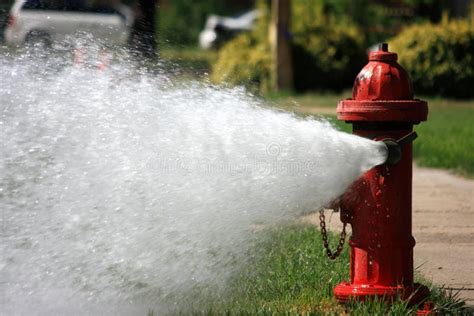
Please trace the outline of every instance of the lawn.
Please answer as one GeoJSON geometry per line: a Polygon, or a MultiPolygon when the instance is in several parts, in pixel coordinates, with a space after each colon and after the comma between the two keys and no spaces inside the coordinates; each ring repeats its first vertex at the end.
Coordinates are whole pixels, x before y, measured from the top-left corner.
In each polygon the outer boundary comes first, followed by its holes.
{"type": "MultiPolygon", "coordinates": [[[[424,122],[414,127],[420,137],[414,143],[414,157],[417,164],[423,166],[447,169],[469,177],[474,177],[474,99],[465,101],[436,98],[422,98],[428,101],[429,107],[429,114],[427,122],[424,122]]],[[[339,100],[350,96],[350,91],[339,94],[332,94],[282,95],[272,96],[268,99],[276,106],[305,115],[316,112],[327,115],[334,124],[344,131],[350,132],[351,126],[335,119],[335,115],[328,114],[336,105],[339,100]]]]}
{"type": "MultiPolygon", "coordinates": [[[[332,290],[335,285],[349,278],[349,259],[346,245],[342,256],[334,261],[328,260],[323,248],[319,231],[314,226],[306,225],[295,225],[270,229],[264,233],[264,238],[255,244],[249,254],[249,261],[242,270],[237,273],[229,283],[227,289],[216,298],[209,298],[207,303],[194,310],[196,314],[220,315],[225,314],[244,314],[248,315],[259,314],[317,314],[333,314],[338,315],[346,313],[353,315],[365,315],[369,314],[386,315],[411,315],[417,307],[408,307],[405,302],[398,300],[391,306],[379,301],[373,301],[365,303],[353,302],[345,306],[338,304],[333,297],[332,290]]],[[[428,299],[434,302],[436,310],[442,314],[455,314],[461,312],[464,304],[452,293],[422,281],[431,288],[431,295],[428,299]]],[[[334,244],[336,238],[332,237],[334,244]]]]}
{"type": "Polygon", "coordinates": [[[419,165],[432,167],[445,168],[472,177],[474,176],[474,101],[468,102],[453,102],[442,100],[434,100],[429,117],[427,122],[419,125],[416,129],[420,137],[414,144],[414,157],[419,165]]]}
{"type": "Polygon", "coordinates": [[[159,53],[161,59],[164,63],[165,67],[172,71],[178,70],[184,73],[190,74],[198,78],[209,73],[211,66],[211,62],[217,57],[217,52],[210,50],[203,50],[196,47],[171,47],[167,46],[165,47],[161,47],[159,53]]]}

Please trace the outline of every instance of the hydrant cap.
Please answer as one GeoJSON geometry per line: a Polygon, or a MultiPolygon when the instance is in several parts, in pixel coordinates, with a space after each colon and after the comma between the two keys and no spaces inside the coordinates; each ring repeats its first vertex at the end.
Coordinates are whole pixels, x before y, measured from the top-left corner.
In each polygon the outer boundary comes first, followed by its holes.
{"type": "Polygon", "coordinates": [[[397,54],[388,51],[388,44],[382,43],[377,51],[370,52],[369,57],[369,62],[361,71],[357,76],[354,83],[352,94],[352,99],[343,100],[339,102],[337,110],[338,115],[338,119],[349,121],[385,121],[418,123],[426,120],[428,111],[427,105],[425,101],[417,100],[413,100],[413,91],[411,81],[407,72],[397,62],[397,54]]]}
{"type": "Polygon", "coordinates": [[[353,88],[353,100],[408,100],[413,99],[412,85],[409,77],[407,73],[397,62],[397,54],[388,51],[388,44],[384,43],[379,46],[378,51],[369,52],[369,62],[357,76],[353,88]]]}

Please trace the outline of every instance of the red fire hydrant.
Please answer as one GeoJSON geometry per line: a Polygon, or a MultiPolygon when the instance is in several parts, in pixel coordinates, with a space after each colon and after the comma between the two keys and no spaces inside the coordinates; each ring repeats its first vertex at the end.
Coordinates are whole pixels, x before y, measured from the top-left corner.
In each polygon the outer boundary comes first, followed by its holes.
{"type": "Polygon", "coordinates": [[[343,282],[335,287],[334,294],[338,301],[345,302],[351,299],[366,299],[376,297],[388,299],[400,297],[416,304],[429,294],[427,287],[413,283],[413,250],[415,243],[412,233],[412,155],[413,125],[427,120],[428,107],[425,101],[413,99],[412,87],[408,74],[397,62],[397,54],[388,51],[388,44],[381,44],[378,51],[369,53],[369,62],[358,75],[354,83],[352,99],[340,100],[337,109],[338,119],[353,124],[353,134],[376,140],[388,140],[386,144],[394,144],[396,153],[385,164],[375,167],[364,174],[342,198],[341,220],[352,225],[352,235],[350,241],[350,282],[343,282]],[[398,142],[398,150],[396,140],[401,138],[405,139],[398,142]]]}

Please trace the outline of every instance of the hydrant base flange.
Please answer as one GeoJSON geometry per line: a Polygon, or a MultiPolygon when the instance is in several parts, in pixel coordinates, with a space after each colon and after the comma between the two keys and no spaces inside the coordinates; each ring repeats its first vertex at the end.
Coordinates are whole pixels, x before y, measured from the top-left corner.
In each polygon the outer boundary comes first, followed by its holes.
{"type": "Polygon", "coordinates": [[[398,286],[394,287],[390,286],[374,285],[372,286],[351,284],[343,281],[334,288],[334,294],[339,303],[346,303],[352,300],[356,300],[363,301],[378,298],[387,301],[392,301],[398,298],[407,301],[411,305],[419,304],[429,296],[430,291],[426,286],[416,283],[411,286],[398,286]]]}

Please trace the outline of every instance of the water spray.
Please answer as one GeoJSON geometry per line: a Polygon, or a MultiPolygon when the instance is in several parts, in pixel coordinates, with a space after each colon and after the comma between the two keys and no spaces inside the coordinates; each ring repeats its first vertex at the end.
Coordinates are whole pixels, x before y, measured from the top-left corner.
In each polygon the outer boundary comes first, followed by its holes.
{"type": "Polygon", "coordinates": [[[194,81],[175,80],[167,74],[143,72],[126,61],[109,61],[106,68],[99,72],[86,58],[81,66],[54,60],[39,64],[37,59],[0,56],[0,78],[11,78],[0,85],[0,206],[4,230],[0,236],[0,310],[6,314],[145,314],[150,308],[161,314],[173,308],[185,309],[183,301],[197,293],[221,293],[230,278],[249,262],[248,252],[261,236],[262,228],[290,223],[341,195],[361,174],[386,160],[387,150],[383,143],[337,131],[328,121],[297,117],[293,114],[268,108],[265,103],[241,88],[225,88],[194,81]]]}

